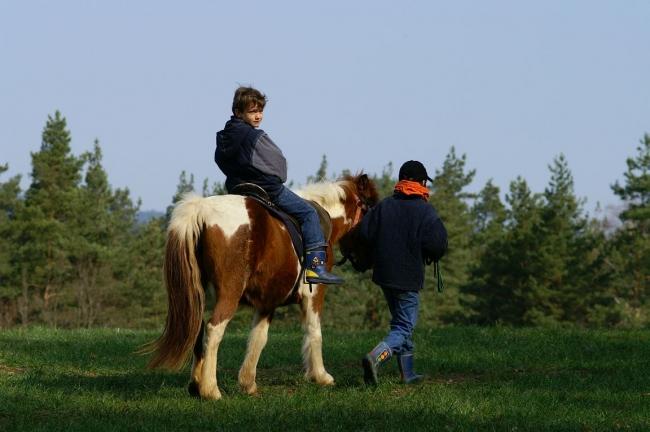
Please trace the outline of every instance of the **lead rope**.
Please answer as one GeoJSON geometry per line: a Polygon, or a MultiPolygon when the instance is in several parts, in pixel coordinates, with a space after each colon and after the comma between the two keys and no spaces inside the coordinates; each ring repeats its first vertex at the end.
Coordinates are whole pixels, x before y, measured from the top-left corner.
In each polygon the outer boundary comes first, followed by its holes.
{"type": "Polygon", "coordinates": [[[435,260],[434,265],[434,276],[437,276],[437,288],[438,292],[442,292],[444,288],[444,281],[441,272],[440,273],[439,262],[435,260]]]}

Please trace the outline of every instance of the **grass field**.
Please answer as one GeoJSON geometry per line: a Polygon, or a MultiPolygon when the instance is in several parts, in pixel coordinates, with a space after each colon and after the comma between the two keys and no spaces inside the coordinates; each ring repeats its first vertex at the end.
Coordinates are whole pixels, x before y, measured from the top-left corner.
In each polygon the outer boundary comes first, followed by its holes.
{"type": "Polygon", "coordinates": [[[110,329],[90,330],[51,330],[42,328],[0,331],[0,431],[143,430],[159,431],[172,430],[312,431],[321,430],[562,431],[650,430],[650,331],[599,331],[552,329],[462,328],[417,329],[416,336],[418,369],[429,376],[421,386],[400,385],[394,361],[381,370],[381,385],[371,390],[363,384],[358,359],[380,339],[382,332],[346,332],[324,329],[324,355],[327,368],[337,381],[334,387],[325,388],[303,381],[300,356],[301,336],[300,330],[271,327],[268,346],[263,352],[258,371],[259,396],[250,397],[239,394],[236,377],[245,349],[247,330],[230,328],[220,348],[218,379],[224,398],[214,403],[190,398],[186,390],[188,370],[177,373],[145,370],[146,359],[131,353],[140,345],[158,336],[151,332],[110,329]]]}

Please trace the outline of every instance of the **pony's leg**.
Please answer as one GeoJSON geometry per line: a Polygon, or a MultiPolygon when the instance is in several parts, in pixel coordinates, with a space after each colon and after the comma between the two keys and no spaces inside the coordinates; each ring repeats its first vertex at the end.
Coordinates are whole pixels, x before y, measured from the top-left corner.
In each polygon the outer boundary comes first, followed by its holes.
{"type": "Polygon", "coordinates": [[[242,391],[250,395],[255,394],[257,390],[256,380],[256,370],[260,355],[267,342],[268,336],[268,330],[270,323],[271,315],[264,315],[256,310],[254,316],[251,330],[248,342],[247,350],[244,361],[240,369],[238,377],[239,384],[242,391]]]}
{"type": "Polygon", "coordinates": [[[301,311],[304,334],[303,346],[302,351],[305,370],[305,378],[322,385],[330,385],[334,384],[334,379],[325,369],[322,356],[322,338],[320,318],[320,308],[315,305],[322,304],[322,297],[320,297],[318,302],[314,302],[317,296],[324,296],[324,292],[319,292],[323,288],[319,286],[315,290],[314,295],[303,295],[301,303],[301,311]]]}
{"type": "Polygon", "coordinates": [[[234,314],[237,306],[238,298],[233,301],[218,301],[212,316],[206,327],[203,349],[203,364],[200,372],[199,389],[200,398],[217,400],[221,398],[221,394],[218,387],[217,380],[217,357],[219,345],[223,338],[224,333],[228,323],[234,314]]]}
{"type": "Polygon", "coordinates": [[[202,321],[200,330],[196,340],[193,352],[193,361],[191,371],[190,382],[188,386],[188,390],[191,396],[200,397],[198,386],[201,378],[202,369],[204,361],[203,354],[204,337],[205,329],[205,323],[202,321]]]}

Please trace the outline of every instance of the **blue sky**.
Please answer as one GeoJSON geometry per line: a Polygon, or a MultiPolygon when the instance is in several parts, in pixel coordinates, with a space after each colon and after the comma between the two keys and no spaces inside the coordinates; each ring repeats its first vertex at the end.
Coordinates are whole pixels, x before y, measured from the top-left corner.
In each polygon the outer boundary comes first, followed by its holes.
{"type": "Polygon", "coordinates": [[[262,127],[283,150],[289,162],[289,178],[300,184],[318,169],[322,153],[327,155],[330,173],[347,169],[378,173],[391,161],[397,166],[407,159],[419,159],[434,173],[452,145],[478,173],[469,190],[478,191],[490,177],[504,192],[518,175],[525,177],[534,191],[542,192],[549,179],[548,166],[558,154],[565,153],[574,176],[576,195],[587,198],[586,210],[592,211],[597,200],[604,206],[618,203],[609,186],[623,177],[626,158],[635,155],[640,138],[650,130],[650,2],[646,1],[401,1],[260,1],[232,2],[206,1],[27,1],[0,1],[0,163],[10,163],[10,174],[24,174],[23,187],[29,186],[30,153],[39,150],[42,130],[48,115],[59,109],[67,119],[75,154],[91,149],[95,138],[99,139],[112,187],[129,187],[134,198],[142,198],[142,209],[164,209],[170,202],[182,170],[194,173],[198,187],[206,177],[211,182],[225,180],[213,161],[214,136],[229,117],[233,90],[240,84],[253,84],[270,97],[262,127]]]}

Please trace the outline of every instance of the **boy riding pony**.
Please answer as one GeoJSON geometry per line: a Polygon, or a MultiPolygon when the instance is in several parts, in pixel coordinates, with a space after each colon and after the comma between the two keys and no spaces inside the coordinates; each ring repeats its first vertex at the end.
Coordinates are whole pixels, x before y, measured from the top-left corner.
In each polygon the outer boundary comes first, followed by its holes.
{"type": "Polygon", "coordinates": [[[252,183],[264,189],[273,203],[297,220],[301,227],[306,253],[305,259],[307,264],[305,271],[306,283],[339,284],[343,282],[341,278],[328,272],[326,268],[327,256],[327,244],[322,233],[318,216],[314,208],[284,185],[287,178],[287,162],[281,150],[264,131],[258,128],[263,118],[263,111],[267,101],[266,96],[253,87],[239,87],[235,92],[232,107],[232,115],[225,125],[224,129],[217,133],[216,142],[215,161],[226,176],[225,188],[230,193],[235,186],[244,183],[252,183]]]}

